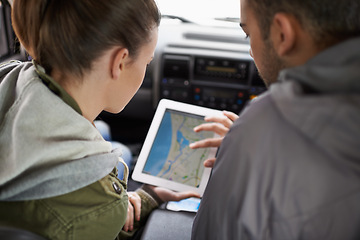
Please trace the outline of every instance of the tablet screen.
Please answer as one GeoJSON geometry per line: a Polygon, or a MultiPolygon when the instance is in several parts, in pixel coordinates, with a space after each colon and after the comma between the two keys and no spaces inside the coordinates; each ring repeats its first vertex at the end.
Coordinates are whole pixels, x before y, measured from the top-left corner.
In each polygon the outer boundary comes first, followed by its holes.
{"type": "Polygon", "coordinates": [[[209,156],[211,152],[211,148],[195,149],[191,149],[189,146],[190,143],[203,139],[213,137],[214,133],[205,131],[198,133],[194,132],[193,128],[205,122],[203,116],[196,115],[173,110],[166,109],[162,119],[152,146],[142,172],[148,174],[194,187],[198,187],[200,184],[204,170],[203,163],[209,156]]]}
{"type": "Polygon", "coordinates": [[[221,111],[165,99],[162,99],[159,103],[147,135],[134,168],[132,178],[137,181],[178,191],[185,191],[189,190],[194,191],[202,195],[204,191],[211,173],[211,169],[203,166],[204,160],[215,157],[217,147],[192,149],[188,146],[194,142],[204,139],[218,137],[214,132],[208,131],[194,132],[193,128],[205,122],[204,116],[223,116],[221,111]]]}

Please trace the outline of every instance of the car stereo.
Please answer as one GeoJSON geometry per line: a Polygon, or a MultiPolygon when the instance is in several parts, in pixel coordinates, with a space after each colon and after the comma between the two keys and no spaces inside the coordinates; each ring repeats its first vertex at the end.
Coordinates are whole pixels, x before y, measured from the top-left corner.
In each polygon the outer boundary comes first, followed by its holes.
{"type": "Polygon", "coordinates": [[[241,111],[247,101],[254,98],[265,90],[265,86],[257,73],[256,68],[252,60],[246,59],[238,59],[202,56],[168,54],[164,54],[162,58],[162,66],[160,86],[160,98],[166,98],[202,106],[223,110],[229,110],[237,113],[241,111]]]}

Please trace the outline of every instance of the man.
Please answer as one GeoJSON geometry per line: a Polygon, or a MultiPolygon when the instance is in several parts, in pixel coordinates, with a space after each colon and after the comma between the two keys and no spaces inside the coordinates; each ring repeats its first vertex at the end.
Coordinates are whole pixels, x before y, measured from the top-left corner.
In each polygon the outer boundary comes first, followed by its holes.
{"type": "Polygon", "coordinates": [[[241,0],[241,26],[250,39],[251,54],[263,79],[269,87],[268,91],[249,105],[234,123],[222,142],[212,174],[193,225],[192,239],[318,239],[360,239],[360,14],[360,2],[356,0],[241,0]]]}

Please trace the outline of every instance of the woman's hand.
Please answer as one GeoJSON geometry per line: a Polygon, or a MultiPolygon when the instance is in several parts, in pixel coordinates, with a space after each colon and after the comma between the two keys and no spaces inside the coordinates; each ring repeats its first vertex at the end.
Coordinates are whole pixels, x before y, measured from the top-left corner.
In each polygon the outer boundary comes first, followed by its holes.
{"type": "Polygon", "coordinates": [[[141,199],[139,195],[135,192],[128,192],[128,208],[126,221],[124,227],[123,225],[123,230],[127,232],[128,231],[132,231],[133,229],[135,219],[136,221],[140,221],[141,207],[141,199]]]}
{"type": "MultiPolygon", "coordinates": [[[[140,221],[141,207],[141,199],[139,195],[135,192],[128,192],[128,197],[129,201],[128,206],[127,216],[125,224],[122,229],[127,232],[133,230],[134,228],[134,222],[136,221],[140,221]]],[[[198,193],[190,191],[180,192],[175,192],[171,190],[165,189],[167,188],[158,187],[147,185],[148,188],[152,189],[152,190],[163,202],[172,201],[179,201],[186,198],[195,197],[200,198],[200,195],[198,193]]]]}
{"type": "Polygon", "coordinates": [[[179,192],[175,192],[171,190],[165,188],[152,186],[149,186],[157,195],[163,202],[174,201],[179,201],[188,198],[193,197],[200,198],[200,196],[198,193],[190,191],[179,192]]]}
{"type": "MultiPolygon", "coordinates": [[[[217,117],[206,117],[205,120],[207,123],[202,124],[194,128],[194,132],[207,131],[211,131],[216,133],[221,137],[215,138],[210,138],[198,141],[190,144],[190,148],[194,149],[198,148],[215,147],[219,147],[224,137],[229,130],[235,120],[238,119],[238,115],[232,112],[227,111],[223,111],[223,117],[215,116],[217,117]]],[[[215,162],[216,158],[211,158],[204,161],[204,167],[213,167],[215,162]]]]}

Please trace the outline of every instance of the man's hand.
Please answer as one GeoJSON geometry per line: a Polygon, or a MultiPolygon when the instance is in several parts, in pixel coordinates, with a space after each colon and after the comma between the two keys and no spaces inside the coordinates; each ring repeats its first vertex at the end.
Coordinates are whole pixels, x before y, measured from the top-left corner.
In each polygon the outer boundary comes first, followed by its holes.
{"type": "MultiPolygon", "coordinates": [[[[211,131],[216,133],[221,137],[215,138],[210,138],[195,142],[190,144],[190,148],[194,149],[198,148],[215,147],[219,147],[221,144],[224,137],[229,130],[235,120],[238,119],[238,115],[232,112],[227,111],[223,111],[223,117],[215,116],[217,117],[206,117],[204,121],[208,122],[195,127],[194,130],[195,132],[206,131],[211,131]]],[[[204,166],[207,167],[213,167],[213,166],[217,158],[211,158],[204,161],[204,166]]]]}

